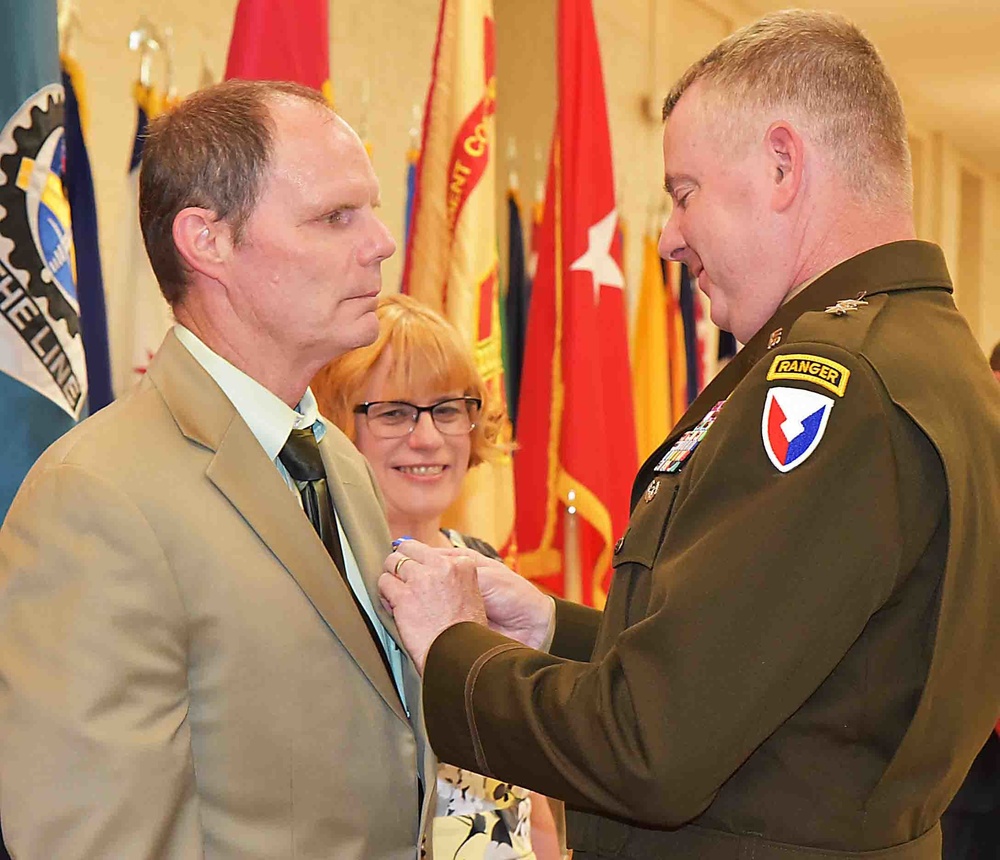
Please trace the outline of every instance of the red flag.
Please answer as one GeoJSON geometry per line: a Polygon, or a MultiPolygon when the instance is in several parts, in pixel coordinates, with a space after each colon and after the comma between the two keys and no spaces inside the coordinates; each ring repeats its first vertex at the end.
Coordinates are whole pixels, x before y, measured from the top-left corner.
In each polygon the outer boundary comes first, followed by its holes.
{"type": "Polygon", "coordinates": [[[230,79],[294,81],[322,91],[332,105],[333,98],[329,69],[328,0],[297,0],[293,3],[270,0],[239,0],[224,78],[230,79]]]}
{"type": "Polygon", "coordinates": [[[604,603],[614,541],[626,528],[630,487],[637,465],[621,256],[603,78],[590,0],[560,0],[558,18],[558,106],[543,220],[539,235],[539,259],[530,308],[516,452],[517,525],[522,572],[558,593],[565,593],[566,541],[563,533],[565,509],[571,506],[578,512],[579,552],[583,602],[601,607],[604,603]]]}

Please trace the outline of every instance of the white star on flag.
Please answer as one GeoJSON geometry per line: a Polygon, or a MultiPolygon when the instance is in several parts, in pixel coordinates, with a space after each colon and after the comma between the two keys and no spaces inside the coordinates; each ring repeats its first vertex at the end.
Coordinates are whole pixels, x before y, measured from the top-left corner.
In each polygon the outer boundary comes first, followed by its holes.
{"type": "Polygon", "coordinates": [[[610,253],[617,222],[617,210],[613,208],[607,215],[588,229],[588,247],[585,253],[570,265],[570,271],[589,271],[593,280],[595,306],[599,304],[601,285],[622,289],[624,285],[624,278],[621,269],[610,253]]]}

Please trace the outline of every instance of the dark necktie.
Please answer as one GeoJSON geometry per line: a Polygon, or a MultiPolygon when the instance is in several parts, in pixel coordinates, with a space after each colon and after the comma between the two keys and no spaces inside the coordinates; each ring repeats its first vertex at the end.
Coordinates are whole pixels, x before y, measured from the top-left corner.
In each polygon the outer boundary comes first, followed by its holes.
{"type": "Polygon", "coordinates": [[[300,492],[305,513],[323,542],[342,577],[347,581],[343,552],[335,519],[333,515],[332,499],[329,494],[323,462],[315,436],[311,428],[292,430],[288,439],[278,455],[292,479],[301,485],[300,492]]]}
{"type": "Polygon", "coordinates": [[[278,455],[292,479],[301,485],[300,493],[304,511],[318,534],[341,575],[374,642],[389,675],[395,685],[390,665],[382,646],[382,642],[368,614],[358,599],[348,579],[339,533],[333,511],[332,497],[329,492],[323,462],[315,436],[312,429],[292,429],[288,439],[278,455]]]}

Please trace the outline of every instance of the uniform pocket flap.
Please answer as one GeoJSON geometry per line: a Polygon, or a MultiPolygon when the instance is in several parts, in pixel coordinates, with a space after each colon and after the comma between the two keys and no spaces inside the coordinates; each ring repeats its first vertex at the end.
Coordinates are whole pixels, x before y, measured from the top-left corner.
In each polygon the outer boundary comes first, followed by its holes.
{"type": "Polygon", "coordinates": [[[659,551],[670,515],[678,490],[678,485],[662,486],[650,496],[647,490],[647,499],[641,499],[633,511],[628,527],[616,545],[612,563],[615,568],[623,564],[635,563],[647,568],[651,568],[659,551]]]}

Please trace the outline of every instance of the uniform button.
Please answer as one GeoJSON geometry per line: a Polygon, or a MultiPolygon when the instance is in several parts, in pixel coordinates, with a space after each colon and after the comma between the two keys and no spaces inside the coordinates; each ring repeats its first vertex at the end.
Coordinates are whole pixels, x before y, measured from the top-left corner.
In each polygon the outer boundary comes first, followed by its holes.
{"type": "Polygon", "coordinates": [[[615,554],[619,553],[623,547],[624,543],[630,529],[626,529],[626,531],[617,541],[615,545],[614,550],[615,554]]]}

